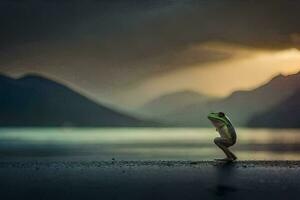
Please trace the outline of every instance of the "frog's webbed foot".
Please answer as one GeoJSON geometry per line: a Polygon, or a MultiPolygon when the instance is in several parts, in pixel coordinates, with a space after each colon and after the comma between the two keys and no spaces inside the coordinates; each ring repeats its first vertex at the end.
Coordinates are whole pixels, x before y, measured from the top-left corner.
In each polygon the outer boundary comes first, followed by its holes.
{"type": "Polygon", "coordinates": [[[230,158],[226,157],[228,158],[219,159],[215,159],[215,161],[220,162],[233,162],[233,161],[237,159],[235,158],[230,158]]]}
{"type": "Polygon", "coordinates": [[[222,162],[226,161],[224,162],[232,161],[232,159],[227,157],[226,158],[218,159],[213,159],[216,161],[224,161],[222,162]]]}

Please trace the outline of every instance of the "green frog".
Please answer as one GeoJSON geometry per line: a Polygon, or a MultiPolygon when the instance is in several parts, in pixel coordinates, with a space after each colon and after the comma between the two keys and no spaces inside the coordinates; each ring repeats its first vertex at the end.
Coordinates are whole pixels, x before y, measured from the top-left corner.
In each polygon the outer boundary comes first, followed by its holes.
{"type": "Polygon", "coordinates": [[[236,132],[229,118],[223,112],[220,112],[216,113],[209,113],[208,118],[216,128],[216,130],[220,135],[221,136],[214,139],[214,143],[220,148],[221,148],[227,157],[227,158],[221,160],[228,161],[233,161],[237,159],[237,158],[229,149],[229,147],[234,145],[236,142],[236,132]]]}

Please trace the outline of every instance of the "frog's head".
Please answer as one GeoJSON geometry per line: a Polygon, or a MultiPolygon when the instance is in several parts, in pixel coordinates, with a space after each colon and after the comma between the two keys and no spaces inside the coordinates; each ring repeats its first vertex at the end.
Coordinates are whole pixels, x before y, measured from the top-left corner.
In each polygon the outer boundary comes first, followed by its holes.
{"type": "Polygon", "coordinates": [[[208,118],[216,128],[219,128],[225,125],[228,125],[229,124],[228,119],[226,116],[223,112],[221,112],[215,113],[213,112],[209,114],[208,117],[208,118]]]}

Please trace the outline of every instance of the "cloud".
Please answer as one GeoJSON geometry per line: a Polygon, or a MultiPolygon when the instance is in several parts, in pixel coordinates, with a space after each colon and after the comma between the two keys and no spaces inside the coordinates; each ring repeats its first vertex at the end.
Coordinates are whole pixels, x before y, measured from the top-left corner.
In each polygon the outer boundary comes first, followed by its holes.
{"type": "Polygon", "coordinates": [[[127,94],[120,92],[119,94],[124,102],[130,102],[134,104],[142,104],[150,98],[154,96],[159,96],[166,93],[175,92],[185,90],[192,90],[209,95],[216,96],[226,96],[237,90],[247,90],[256,88],[259,85],[265,84],[270,79],[280,73],[285,74],[292,74],[300,71],[300,50],[293,48],[282,50],[266,50],[236,45],[232,45],[224,43],[209,43],[199,46],[199,48],[210,49],[219,52],[227,52],[232,55],[228,59],[220,61],[206,63],[202,63],[200,68],[197,64],[166,74],[162,74],[159,76],[151,77],[128,89],[127,94]],[[136,96],[141,96],[144,98],[133,98],[136,96]]]}
{"type": "Polygon", "coordinates": [[[101,1],[97,0],[59,0],[2,0],[0,4],[0,22],[1,26],[0,39],[0,71],[12,74],[18,74],[30,71],[42,73],[56,77],[100,96],[107,96],[117,90],[139,84],[146,79],[169,73],[196,65],[200,67],[206,63],[229,59],[231,54],[227,52],[213,51],[209,49],[197,48],[205,43],[214,41],[247,46],[252,48],[267,49],[276,49],[299,48],[300,18],[300,5],[299,1],[279,0],[270,1],[230,0],[226,1],[208,0],[195,1],[191,0],[178,1],[172,0],[148,0],[144,1],[132,0],[101,1]]]}

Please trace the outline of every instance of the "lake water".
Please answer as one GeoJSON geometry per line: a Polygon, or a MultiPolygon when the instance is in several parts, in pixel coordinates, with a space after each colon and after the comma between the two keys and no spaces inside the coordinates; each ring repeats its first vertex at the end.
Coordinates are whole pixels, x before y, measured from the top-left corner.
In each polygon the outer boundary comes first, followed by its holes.
{"type": "MultiPolygon", "coordinates": [[[[224,157],[220,149],[214,145],[213,140],[219,134],[212,128],[107,128],[2,128],[0,131],[0,160],[34,160],[38,161],[45,160],[149,160],[211,160],[224,157]]],[[[237,128],[238,139],[237,143],[232,149],[236,154],[240,160],[300,160],[300,129],[255,129],[237,128]]]]}

